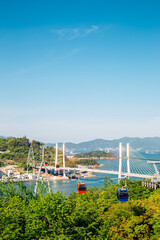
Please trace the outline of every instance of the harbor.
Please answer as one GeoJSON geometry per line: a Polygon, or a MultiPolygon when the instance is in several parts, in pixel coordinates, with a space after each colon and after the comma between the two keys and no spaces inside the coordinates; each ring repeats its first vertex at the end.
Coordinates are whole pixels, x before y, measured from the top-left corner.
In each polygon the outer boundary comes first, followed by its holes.
{"type": "MultiPolygon", "coordinates": [[[[118,182],[119,176],[119,164],[122,160],[122,148],[120,143],[119,159],[96,159],[97,163],[96,165],[87,166],[78,164],[76,167],[66,167],[65,158],[66,160],[65,149],[65,145],[63,145],[62,152],[58,152],[58,144],[56,144],[55,153],[55,160],[54,165],[49,165],[45,157],[45,150],[46,146],[41,147],[41,162],[37,165],[35,162],[34,153],[32,147],[29,151],[27,162],[27,170],[22,172],[18,165],[8,165],[5,167],[1,167],[0,170],[2,174],[0,181],[5,182],[9,180],[16,183],[21,181],[27,184],[34,184],[38,181],[46,182],[46,184],[50,185],[50,189],[54,192],[61,191],[68,194],[72,191],[76,191],[76,186],[78,182],[86,182],[88,187],[103,187],[104,177],[106,176],[110,177],[115,183],[118,182]],[[58,161],[59,157],[63,157],[60,165],[58,161]]],[[[133,151],[129,153],[129,145],[127,154],[128,158],[124,159],[123,156],[123,165],[121,162],[121,169],[120,167],[122,178],[125,171],[127,177],[127,162],[129,159],[130,163],[129,168],[132,179],[143,176],[154,179],[154,166],[157,161],[155,163],[154,161],[148,162],[147,156],[146,152],[140,153],[136,151],[133,156],[133,151]]],[[[152,160],[156,160],[158,155],[151,155],[152,160]]],[[[157,178],[159,174],[157,169],[157,178]]]]}

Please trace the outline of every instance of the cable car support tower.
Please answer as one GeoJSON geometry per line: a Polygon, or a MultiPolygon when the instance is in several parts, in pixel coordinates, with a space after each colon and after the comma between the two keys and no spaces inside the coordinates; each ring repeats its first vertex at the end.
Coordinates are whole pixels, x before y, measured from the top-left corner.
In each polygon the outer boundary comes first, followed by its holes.
{"type": "Polygon", "coordinates": [[[38,185],[39,179],[40,181],[40,176],[43,165],[44,165],[46,177],[48,185],[49,192],[51,192],[51,189],[49,179],[48,172],[44,159],[44,149],[48,147],[44,145],[43,145],[39,148],[42,148],[42,159],[39,169],[36,181],[36,183],[34,191],[34,195],[38,194],[37,193],[38,185]]]}
{"type": "Polygon", "coordinates": [[[35,162],[34,153],[33,149],[32,144],[31,144],[29,149],[27,161],[27,173],[28,175],[29,167],[32,166],[33,172],[34,175],[35,173],[35,162]]]}

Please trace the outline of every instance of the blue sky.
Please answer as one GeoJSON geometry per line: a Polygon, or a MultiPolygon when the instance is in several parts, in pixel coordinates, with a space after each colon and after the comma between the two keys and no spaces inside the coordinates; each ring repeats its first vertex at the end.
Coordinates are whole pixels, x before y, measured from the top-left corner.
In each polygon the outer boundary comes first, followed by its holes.
{"type": "Polygon", "coordinates": [[[159,111],[160,95],[160,5],[159,1],[144,0],[140,1],[133,0],[97,1],[83,0],[79,1],[51,0],[41,1],[8,0],[0,2],[0,105],[0,135],[19,137],[25,135],[31,139],[35,139],[47,142],[65,141],[80,142],[97,138],[112,139],[126,136],[135,137],[160,136],[160,115],[159,111]]]}

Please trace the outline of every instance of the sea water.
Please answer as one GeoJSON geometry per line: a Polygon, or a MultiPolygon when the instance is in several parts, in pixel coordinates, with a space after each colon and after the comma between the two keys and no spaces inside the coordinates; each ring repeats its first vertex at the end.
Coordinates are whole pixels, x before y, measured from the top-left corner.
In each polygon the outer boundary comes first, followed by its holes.
{"type": "MultiPolygon", "coordinates": [[[[66,194],[67,195],[68,195],[73,192],[75,192],[77,191],[77,187],[78,181],[83,182],[85,182],[87,186],[87,188],[93,187],[97,187],[98,188],[103,187],[104,183],[104,179],[106,175],[107,176],[112,179],[114,183],[117,183],[118,181],[118,175],[109,174],[103,173],[95,173],[93,174],[97,176],[94,178],[89,178],[87,179],[81,178],[74,180],[55,181],[51,181],[50,184],[52,192],[54,193],[58,191],[66,194]]],[[[119,163],[119,159],[108,159],[104,160],[97,160],[99,164],[103,164],[106,166],[97,169],[101,170],[105,170],[107,166],[112,170],[118,171],[119,163]]],[[[139,153],[145,158],[142,160],[142,164],[144,164],[144,161],[147,164],[147,160],[159,160],[160,162],[160,153],[156,154],[147,154],[143,152],[139,153]]],[[[124,171],[125,173],[126,169],[126,159],[123,159],[122,168],[122,172],[124,171]]],[[[132,160],[131,158],[131,161],[134,161],[134,159],[132,160]]],[[[152,167],[151,164],[148,164],[149,165],[152,167]]],[[[145,168],[144,170],[144,175],[145,173],[145,168]]],[[[134,179],[138,179],[136,178],[131,178],[134,179]]]]}

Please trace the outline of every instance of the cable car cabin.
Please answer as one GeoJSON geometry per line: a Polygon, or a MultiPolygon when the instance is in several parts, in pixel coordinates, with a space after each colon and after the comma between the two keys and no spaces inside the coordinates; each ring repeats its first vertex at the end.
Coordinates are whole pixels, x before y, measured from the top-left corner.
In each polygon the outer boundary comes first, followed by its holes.
{"type": "Polygon", "coordinates": [[[46,160],[44,163],[47,167],[48,163],[46,160]]]}
{"type": "Polygon", "coordinates": [[[119,201],[128,201],[128,195],[129,197],[128,190],[125,188],[121,188],[123,189],[118,188],[117,193],[117,197],[119,201]]]}
{"type": "Polygon", "coordinates": [[[86,183],[78,183],[77,188],[77,192],[80,193],[86,193],[86,188],[87,190],[86,183]]]}
{"type": "Polygon", "coordinates": [[[56,164],[56,168],[59,168],[59,166],[60,165],[56,164]]]}
{"type": "Polygon", "coordinates": [[[54,176],[58,176],[58,171],[54,171],[54,176]]]}

